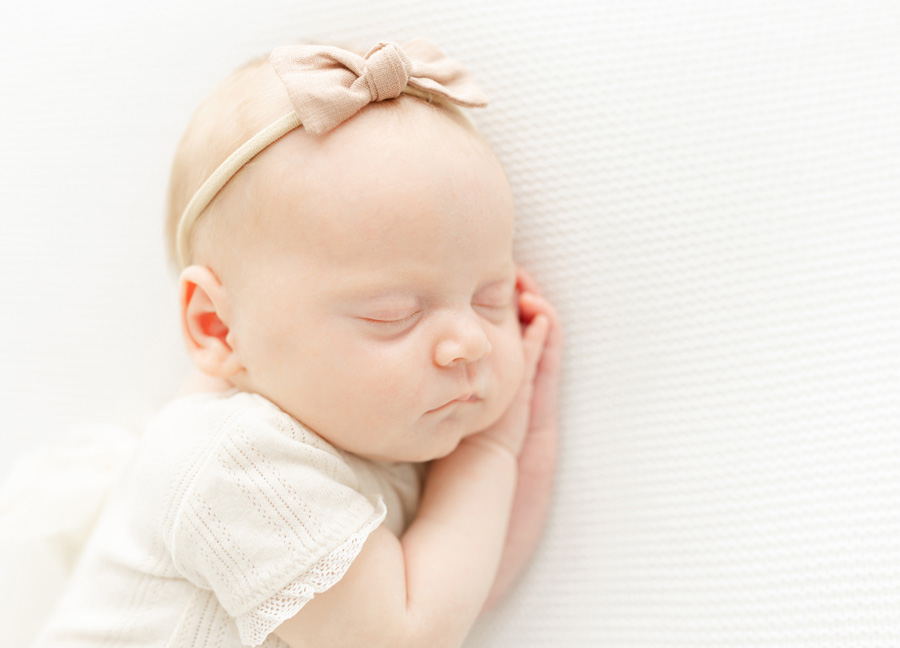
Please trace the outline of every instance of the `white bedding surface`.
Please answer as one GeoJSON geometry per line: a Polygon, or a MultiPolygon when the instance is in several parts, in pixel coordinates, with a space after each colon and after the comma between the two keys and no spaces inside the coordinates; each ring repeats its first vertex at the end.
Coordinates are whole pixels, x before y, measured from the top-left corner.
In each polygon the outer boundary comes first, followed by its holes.
{"type": "Polygon", "coordinates": [[[567,330],[562,456],[552,520],[536,561],[506,606],[476,627],[468,647],[900,646],[900,37],[900,5],[887,1],[573,2],[346,0],[301,4],[282,1],[91,2],[4,6],[0,13],[0,130],[0,305],[0,405],[9,422],[0,436],[0,477],[21,449],[73,422],[94,421],[136,425],[174,392],[186,366],[177,335],[174,290],[164,262],[161,225],[168,161],[191,111],[216,79],[250,56],[301,37],[358,42],[426,36],[468,64],[493,105],[475,118],[506,165],[518,200],[517,252],[559,307],[567,330]]]}

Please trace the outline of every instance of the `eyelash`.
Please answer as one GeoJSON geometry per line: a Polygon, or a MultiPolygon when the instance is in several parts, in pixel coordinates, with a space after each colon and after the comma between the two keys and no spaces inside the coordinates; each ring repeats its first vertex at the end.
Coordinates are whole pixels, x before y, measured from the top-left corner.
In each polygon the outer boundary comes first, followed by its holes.
{"type": "Polygon", "coordinates": [[[422,311],[417,311],[417,312],[402,318],[394,320],[384,320],[369,318],[361,318],[364,322],[378,326],[388,327],[391,326],[396,326],[411,321],[419,315],[422,311]]]}
{"type": "Polygon", "coordinates": [[[478,307],[494,309],[504,309],[512,305],[514,302],[513,296],[511,294],[507,299],[505,295],[502,299],[489,300],[489,302],[475,302],[474,305],[478,307]]]}
{"type": "MultiPolygon", "coordinates": [[[[372,325],[376,327],[387,328],[400,328],[404,325],[409,324],[423,312],[420,310],[402,318],[391,320],[385,320],[374,318],[359,318],[364,322],[372,325]]],[[[473,303],[474,307],[498,311],[508,308],[513,303],[511,299],[504,303],[473,303]]]]}

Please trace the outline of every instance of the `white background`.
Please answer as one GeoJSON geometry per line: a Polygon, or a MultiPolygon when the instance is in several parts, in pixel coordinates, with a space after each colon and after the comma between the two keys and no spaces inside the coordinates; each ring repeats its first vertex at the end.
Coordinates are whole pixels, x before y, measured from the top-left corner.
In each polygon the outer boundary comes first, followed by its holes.
{"type": "Polygon", "coordinates": [[[518,199],[518,253],[560,308],[567,331],[562,457],[552,520],[536,562],[506,607],[476,628],[470,646],[692,646],[898,646],[900,637],[900,5],[875,1],[601,2],[361,1],[313,2],[206,0],[117,1],[0,4],[0,408],[7,422],[0,433],[0,476],[23,450],[76,422],[109,422],[135,428],[176,390],[186,366],[177,335],[174,292],[162,245],[163,203],[170,157],[192,110],[216,81],[247,58],[301,38],[360,43],[425,35],[467,63],[493,103],[477,120],[506,165],[518,199]]]}

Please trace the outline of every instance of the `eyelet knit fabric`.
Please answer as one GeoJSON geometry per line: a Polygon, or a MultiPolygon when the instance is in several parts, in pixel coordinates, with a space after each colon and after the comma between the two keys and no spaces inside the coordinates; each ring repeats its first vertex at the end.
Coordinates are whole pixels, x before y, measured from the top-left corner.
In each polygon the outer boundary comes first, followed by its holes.
{"type": "Polygon", "coordinates": [[[87,644],[193,646],[275,646],[279,642],[271,633],[318,594],[332,588],[345,574],[371,532],[386,520],[388,507],[393,511],[386,527],[399,536],[418,505],[419,473],[407,464],[386,464],[348,457],[261,396],[235,391],[223,394],[201,394],[175,400],[151,423],[122,478],[115,484],[56,611],[37,640],[36,647],[87,644]],[[203,621],[195,621],[201,601],[203,621]]]}
{"type": "Polygon", "coordinates": [[[466,648],[769,648],[894,648],[900,644],[900,44],[900,4],[883,0],[710,1],[478,0],[344,0],[312,2],[159,1],[46,12],[19,6],[0,21],[5,146],[0,268],[6,277],[30,276],[3,287],[4,364],[4,410],[16,418],[9,435],[40,436],[49,424],[113,411],[131,375],[143,390],[162,395],[171,379],[153,360],[176,355],[179,344],[158,338],[176,319],[148,312],[148,299],[175,303],[162,276],[158,232],[167,161],[190,111],[215,81],[250,56],[300,38],[368,46],[376,40],[426,37],[466,65],[492,103],[472,116],[507,168],[518,206],[516,253],[558,307],[566,330],[560,463],[551,517],[536,558],[504,606],[477,624],[466,648]]]}

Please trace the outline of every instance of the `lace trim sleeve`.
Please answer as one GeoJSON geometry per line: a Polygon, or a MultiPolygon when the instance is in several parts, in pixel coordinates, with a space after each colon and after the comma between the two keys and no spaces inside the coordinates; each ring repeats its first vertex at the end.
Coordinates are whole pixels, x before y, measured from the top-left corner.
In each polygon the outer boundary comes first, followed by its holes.
{"type": "Polygon", "coordinates": [[[259,646],[280,624],[296,615],[315,595],[331,588],[342,578],[360,551],[366,539],[384,520],[386,513],[386,507],[380,498],[372,515],[357,532],[349,537],[332,551],[318,560],[303,573],[276,594],[241,616],[237,617],[236,621],[242,643],[247,646],[259,646]]]}

